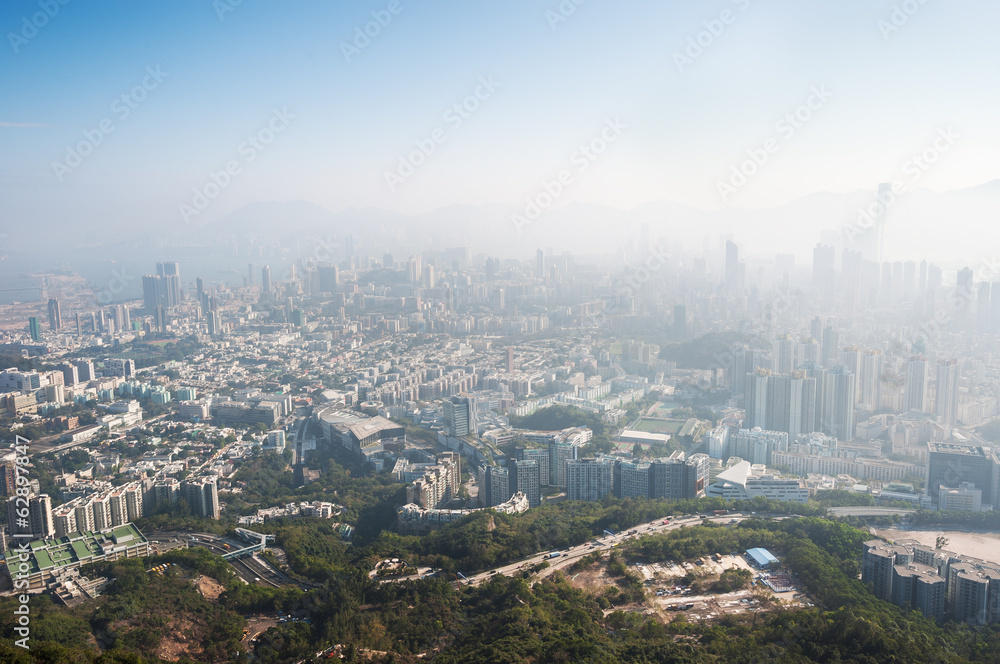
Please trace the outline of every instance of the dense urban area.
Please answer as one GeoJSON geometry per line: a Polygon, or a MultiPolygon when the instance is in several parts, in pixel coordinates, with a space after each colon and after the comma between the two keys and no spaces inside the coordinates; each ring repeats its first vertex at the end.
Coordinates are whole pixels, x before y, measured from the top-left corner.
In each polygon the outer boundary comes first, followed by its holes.
{"type": "Polygon", "coordinates": [[[209,248],[245,257],[245,269],[197,274],[180,257],[149,263],[138,298],[112,297],[70,269],[31,275],[23,299],[0,305],[0,494],[7,496],[0,604],[0,659],[6,662],[411,662],[992,661],[1000,645],[1000,558],[991,549],[971,555],[942,534],[1000,530],[1000,363],[1000,273],[988,262],[950,270],[928,262],[879,262],[881,217],[853,245],[826,238],[805,266],[789,255],[749,259],[725,236],[695,252],[643,228],[618,254],[598,257],[539,250],[529,259],[512,261],[453,247],[396,257],[346,235],[336,246],[220,238],[209,248]],[[31,649],[17,647],[19,607],[31,607],[31,649]],[[931,543],[916,535],[941,532],[931,543]]]}

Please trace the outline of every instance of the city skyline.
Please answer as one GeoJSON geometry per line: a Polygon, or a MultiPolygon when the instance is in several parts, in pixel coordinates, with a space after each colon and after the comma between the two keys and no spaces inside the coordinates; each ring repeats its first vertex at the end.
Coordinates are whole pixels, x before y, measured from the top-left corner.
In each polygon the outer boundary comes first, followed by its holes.
{"type": "MultiPolygon", "coordinates": [[[[968,220],[956,232],[967,243],[982,220],[1000,208],[996,169],[989,157],[1000,139],[988,109],[995,105],[991,86],[969,84],[991,79],[997,54],[981,49],[966,57],[996,9],[965,1],[945,7],[918,3],[910,14],[889,3],[844,3],[825,8],[735,0],[702,7],[664,7],[652,2],[634,3],[626,10],[600,3],[506,3],[502,8],[453,3],[424,7],[403,1],[347,7],[308,3],[291,8],[220,1],[214,4],[182,3],[166,8],[110,3],[86,11],[68,3],[37,28],[32,3],[12,3],[0,11],[8,42],[2,79],[6,86],[24,93],[0,103],[0,136],[8,147],[0,164],[9,232],[4,251],[18,250],[22,225],[64,228],[74,244],[92,242],[104,233],[130,234],[211,231],[213,223],[252,204],[303,200],[359,223],[352,211],[374,208],[414,217],[470,205],[461,222],[470,227],[501,224],[514,250],[533,251],[531,235],[544,235],[543,222],[520,228],[512,221],[564,174],[566,181],[545,214],[571,213],[577,204],[626,212],[665,202],[680,210],[665,219],[682,228],[701,212],[729,214],[744,224],[758,210],[774,210],[826,193],[871,200],[877,183],[899,183],[900,202],[889,214],[890,245],[906,241],[913,229],[940,234],[944,251],[955,233],[940,230],[949,210],[968,220]],[[922,219],[927,198],[959,191],[975,200],[956,206],[943,203],[922,219]],[[273,43],[274,52],[255,48],[261,42],[273,43]],[[930,34],[938,47],[924,48],[930,34]]],[[[840,203],[831,228],[848,227],[857,204],[840,203]]],[[[904,246],[895,258],[920,258],[904,246]]],[[[616,222],[605,217],[594,223],[598,230],[616,222]]],[[[819,240],[817,227],[800,252],[819,240]]],[[[751,244],[765,227],[738,241],[751,244]]]]}

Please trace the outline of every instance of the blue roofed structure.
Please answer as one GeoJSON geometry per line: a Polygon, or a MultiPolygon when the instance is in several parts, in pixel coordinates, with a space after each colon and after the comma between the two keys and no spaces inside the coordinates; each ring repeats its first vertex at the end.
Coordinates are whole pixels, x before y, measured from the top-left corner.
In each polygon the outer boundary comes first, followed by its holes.
{"type": "Polygon", "coordinates": [[[746,553],[757,567],[764,569],[778,565],[779,562],[776,557],[764,548],[753,548],[747,550],[746,553]]]}

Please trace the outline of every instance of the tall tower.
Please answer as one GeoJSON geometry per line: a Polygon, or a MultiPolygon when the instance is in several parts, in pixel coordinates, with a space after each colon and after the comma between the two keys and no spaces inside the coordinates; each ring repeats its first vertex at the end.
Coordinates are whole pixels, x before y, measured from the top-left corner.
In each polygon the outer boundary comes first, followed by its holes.
{"type": "Polygon", "coordinates": [[[939,419],[939,423],[947,427],[953,427],[957,421],[957,413],[959,390],[960,367],[956,359],[939,360],[937,367],[937,374],[935,412],[939,419]]]}
{"type": "Polygon", "coordinates": [[[884,232],[887,216],[888,208],[893,196],[891,183],[879,183],[877,193],[878,204],[875,225],[875,254],[874,259],[879,262],[883,262],[884,250],[884,232]]]}
{"type": "Polygon", "coordinates": [[[181,299],[179,263],[175,262],[161,262],[157,264],[157,273],[160,278],[161,304],[168,307],[180,305],[181,299]]]}
{"type": "Polygon", "coordinates": [[[924,357],[914,356],[909,361],[907,365],[907,373],[904,394],[904,410],[908,411],[913,410],[924,412],[928,412],[928,392],[927,388],[928,378],[928,362],[924,357]]]}
{"type": "Polygon", "coordinates": [[[412,285],[419,285],[422,277],[422,270],[421,257],[415,254],[410,257],[408,263],[408,274],[409,280],[412,285]]]}
{"type": "Polygon", "coordinates": [[[62,323],[60,304],[57,298],[50,298],[48,301],[48,313],[50,329],[54,331],[61,329],[62,323]]]}
{"type": "Polygon", "coordinates": [[[29,333],[32,340],[36,342],[41,341],[42,336],[41,333],[41,327],[39,321],[37,317],[33,316],[29,318],[29,333]]]}
{"type": "Polygon", "coordinates": [[[267,294],[271,292],[272,285],[271,278],[271,271],[269,266],[265,265],[262,269],[261,273],[262,275],[261,283],[262,293],[267,294]]]}
{"type": "Polygon", "coordinates": [[[148,312],[152,312],[160,303],[160,277],[156,275],[144,275],[142,278],[143,300],[144,301],[143,308],[148,312]]]}
{"type": "Polygon", "coordinates": [[[736,293],[739,289],[739,253],[738,246],[731,241],[726,241],[725,279],[726,291],[731,294],[736,293]]]}
{"type": "Polygon", "coordinates": [[[875,411],[881,407],[881,377],[883,369],[883,356],[880,350],[868,350],[861,354],[859,360],[859,373],[857,403],[865,409],[871,411],[875,411]]]}

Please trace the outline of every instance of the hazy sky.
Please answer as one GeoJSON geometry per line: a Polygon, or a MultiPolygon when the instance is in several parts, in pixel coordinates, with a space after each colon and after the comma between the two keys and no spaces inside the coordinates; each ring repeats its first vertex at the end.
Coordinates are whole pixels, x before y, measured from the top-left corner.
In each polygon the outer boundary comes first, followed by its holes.
{"type": "Polygon", "coordinates": [[[167,2],[49,1],[51,18],[40,13],[47,2],[7,0],[0,5],[0,86],[0,196],[0,223],[91,224],[106,220],[168,225],[231,160],[239,169],[197,220],[202,223],[257,200],[307,200],[333,209],[374,206],[415,213],[454,203],[518,204],[565,169],[574,178],[556,204],[577,200],[627,208],[664,198],[706,208],[723,207],[717,184],[751,151],[773,140],[766,163],[725,204],[747,207],[773,206],[815,191],[854,191],[900,177],[910,156],[931,147],[940,128],[950,128],[959,138],[911,185],[941,190],[973,186],[997,177],[1000,54],[995,35],[1000,5],[984,0],[836,0],[718,0],[700,3],[657,0],[350,1],[179,0],[167,2]],[[407,153],[442,138],[422,165],[391,190],[385,179],[407,153]],[[817,91],[823,92],[798,128],[777,124],[817,91]],[[613,141],[583,169],[579,148],[603,134],[613,141]],[[67,149],[83,141],[98,144],[70,170],[67,149]],[[246,138],[273,130],[273,142],[255,147],[246,138]],[[476,92],[465,118],[448,110],[476,92]],[[374,37],[354,42],[366,25],[374,37]]]}

